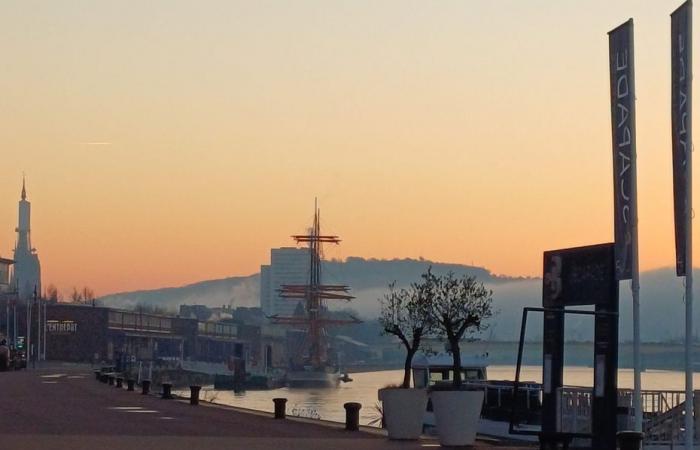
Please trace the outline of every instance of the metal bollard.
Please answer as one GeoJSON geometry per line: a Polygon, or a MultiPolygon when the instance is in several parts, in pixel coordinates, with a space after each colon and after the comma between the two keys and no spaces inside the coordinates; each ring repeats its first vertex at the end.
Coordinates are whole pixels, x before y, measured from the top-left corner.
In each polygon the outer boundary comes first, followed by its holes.
{"type": "Polygon", "coordinates": [[[273,398],[274,408],[274,419],[286,419],[286,406],[287,398],[273,398]]]}
{"type": "Polygon", "coordinates": [[[642,446],[643,437],[643,433],[634,431],[621,431],[617,433],[617,438],[619,445],[619,450],[641,450],[642,446]]]}
{"type": "Polygon", "coordinates": [[[143,380],[142,383],[142,395],[148,395],[150,391],[150,387],[151,381],[149,380],[143,380]]]}
{"type": "Polygon", "coordinates": [[[116,380],[116,388],[123,388],[123,378],[121,377],[117,377],[116,380]]]}
{"type": "Polygon", "coordinates": [[[100,381],[101,379],[101,371],[99,370],[94,370],[95,378],[96,380],[100,381]]]}
{"type": "Polygon", "coordinates": [[[360,403],[354,402],[348,402],[343,405],[346,411],[346,419],[345,426],[346,430],[353,431],[359,431],[359,412],[362,406],[360,403]]]}
{"type": "Polygon", "coordinates": [[[135,381],[134,379],[127,379],[127,391],[134,391],[134,387],[135,381]]]}
{"type": "Polygon", "coordinates": [[[190,387],[191,394],[190,397],[190,405],[198,405],[199,403],[199,394],[202,386],[192,385],[190,387]]]}
{"type": "Polygon", "coordinates": [[[113,375],[109,375],[108,378],[108,384],[109,386],[113,386],[115,383],[115,377],[113,375]]]}
{"type": "Polygon", "coordinates": [[[164,399],[172,399],[173,397],[171,393],[172,384],[170,383],[163,383],[162,386],[162,394],[161,398],[164,399]]]}

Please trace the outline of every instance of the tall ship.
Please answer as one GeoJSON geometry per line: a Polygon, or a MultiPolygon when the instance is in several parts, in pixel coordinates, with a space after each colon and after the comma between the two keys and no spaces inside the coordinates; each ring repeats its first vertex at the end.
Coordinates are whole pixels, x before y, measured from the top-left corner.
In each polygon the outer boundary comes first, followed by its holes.
{"type": "Polygon", "coordinates": [[[279,290],[280,297],[296,302],[300,305],[292,316],[283,316],[275,315],[271,317],[273,323],[290,326],[296,333],[298,343],[289,359],[289,364],[286,374],[286,382],[289,387],[336,387],[341,380],[348,381],[347,375],[341,375],[340,362],[337,357],[333,358],[329,354],[330,345],[328,331],[328,327],[333,326],[359,323],[359,320],[353,317],[346,318],[332,317],[326,305],[326,301],[350,301],[354,298],[350,293],[350,286],[337,284],[323,284],[322,273],[323,244],[333,244],[338,245],[341,241],[339,236],[321,234],[320,223],[320,212],[316,203],[314,210],[313,225],[306,234],[292,236],[296,243],[308,245],[309,255],[309,275],[307,284],[282,285],[279,290]]]}

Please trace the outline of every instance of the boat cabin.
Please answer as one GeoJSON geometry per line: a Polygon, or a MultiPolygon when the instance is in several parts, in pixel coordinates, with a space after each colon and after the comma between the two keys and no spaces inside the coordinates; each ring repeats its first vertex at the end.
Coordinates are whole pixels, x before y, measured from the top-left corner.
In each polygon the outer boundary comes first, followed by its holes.
{"type": "MultiPolygon", "coordinates": [[[[414,387],[419,388],[424,388],[443,383],[450,383],[454,379],[453,362],[452,355],[443,353],[433,355],[419,354],[414,357],[412,364],[412,370],[414,387]]],[[[487,368],[488,364],[486,355],[468,356],[464,355],[461,359],[461,366],[462,380],[465,382],[485,382],[487,379],[487,368]]]]}

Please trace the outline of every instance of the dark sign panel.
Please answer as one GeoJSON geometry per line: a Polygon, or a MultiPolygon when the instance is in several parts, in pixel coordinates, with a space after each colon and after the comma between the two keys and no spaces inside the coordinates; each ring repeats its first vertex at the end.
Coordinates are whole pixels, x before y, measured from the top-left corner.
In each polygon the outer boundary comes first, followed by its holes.
{"type": "Polygon", "coordinates": [[[636,146],[635,125],[635,96],[633,42],[633,23],[631,19],[609,33],[609,54],[612,134],[614,181],[614,222],[616,251],[615,252],[615,266],[617,280],[632,279],[633,262],[632,241],[634,222],[636,215],[636,189],[635,184],[636,162],[635,150],[636,146]]]}
{"type": "Polygon", "coordinates": [[[691,20],[692,14],[691,3],[689,0],[671,14],[672,99],[672,143],[674,210],[676,257],[676,271],[678,276],[686,276],[686,228],[688,221],[688,194],[687,189],[690,172],[689,155],[691,148],[690,138],[691,90],[691,20]]]}
{"type": "Polygon", "coordinates": [[[607,304],[616,296],[617,288],[615,273],[615,244],[610,243],[550,251],[544,252],[543,287],[543,306],[547,308],[582,305],[607,304]]]}

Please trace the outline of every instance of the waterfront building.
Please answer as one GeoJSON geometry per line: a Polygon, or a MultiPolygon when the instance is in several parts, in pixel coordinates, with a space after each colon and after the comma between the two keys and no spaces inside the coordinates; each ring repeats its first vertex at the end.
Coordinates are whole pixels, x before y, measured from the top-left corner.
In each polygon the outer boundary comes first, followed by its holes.
{"type": "Polygon", "coordinates": [[[14,263],[13,260],[0,257],[0,294],[7,293],[12,291],[11,278],[11,268],[14,263]]]}
{"type": "Polygon", "coordinates": [[[308,248],[283,247],[271,249],[270,258],[270,265],[261,265],[261,283],[260,292],[261,307],[265,316],[293,316],[297,306],[301,302],[280,296],[280,290],[283,285],[304,285],[309,283],[309,265],[310,257],[308,248]]]}
{"type": "Polygon", "coordinates": [[[14,254],[14,259],[15,263],[13,275],[11,279],[11,284],[17,288],[19,300],[27,300],[32,298],[35,292],[39,295],[41,294],[41,272],[38,254],[31,244],[31,233],[30,229],[31,217],[31,205],[27,198],[25,181],[23,179],[21,195],[18,210],[18,227],[16,228],[17,238],[14,254]]]}

